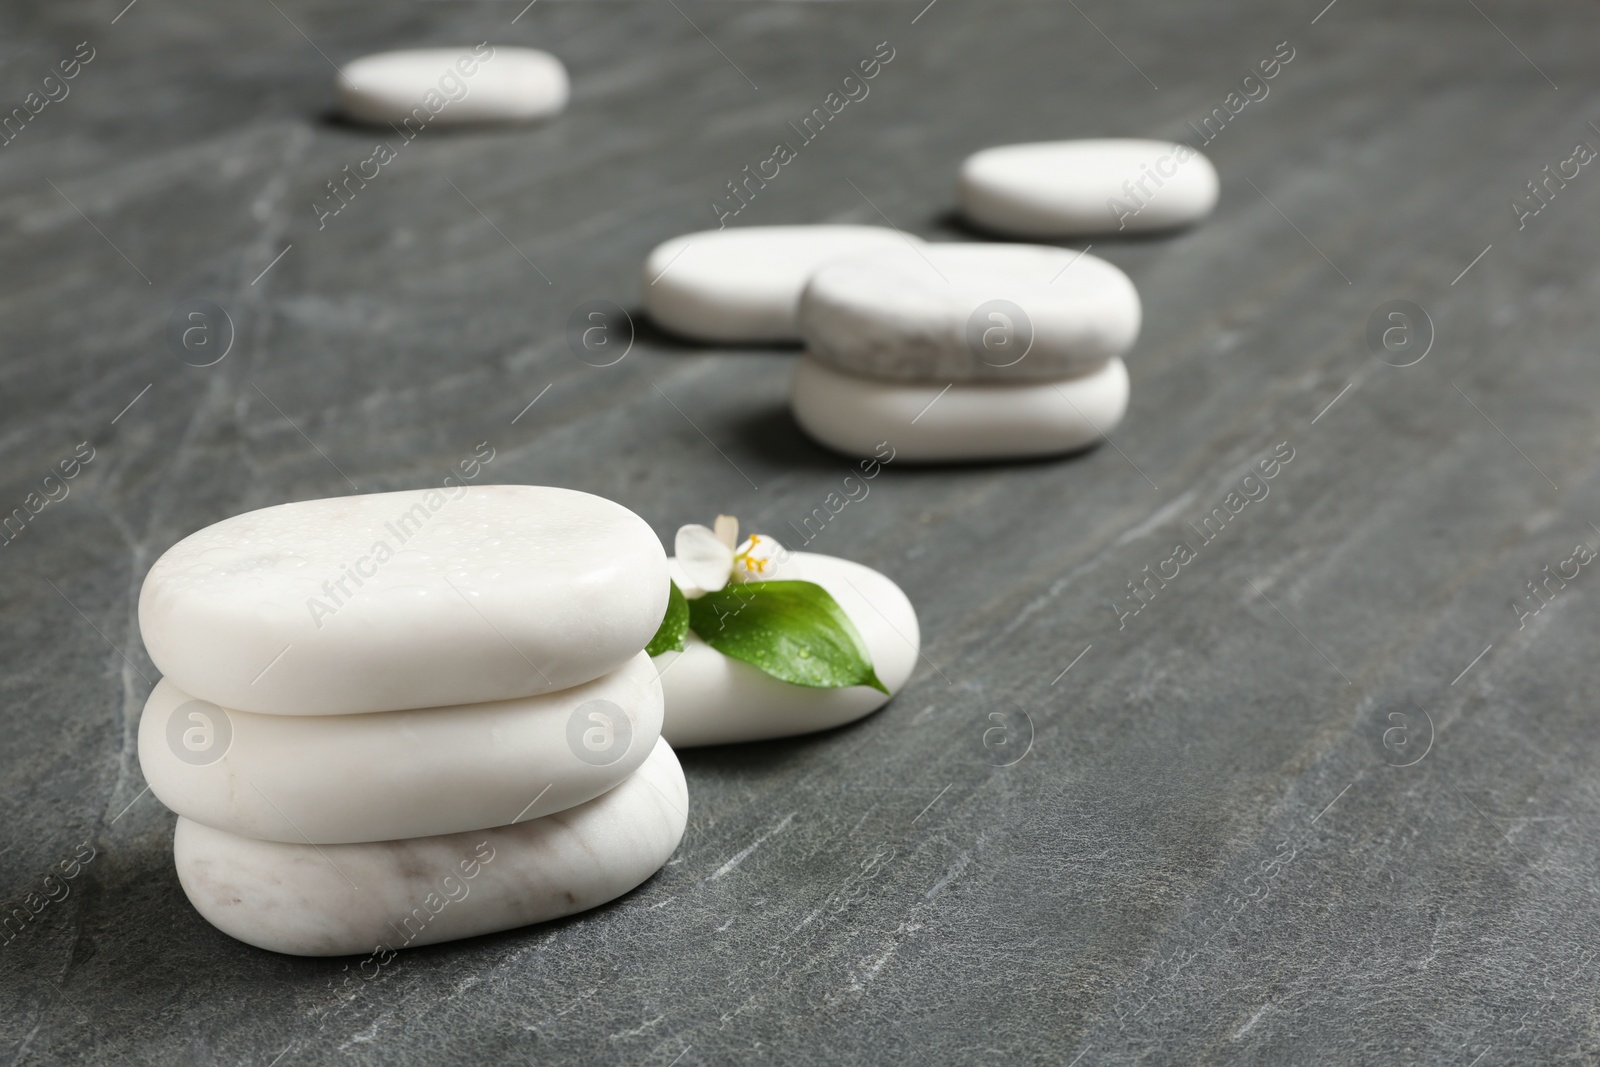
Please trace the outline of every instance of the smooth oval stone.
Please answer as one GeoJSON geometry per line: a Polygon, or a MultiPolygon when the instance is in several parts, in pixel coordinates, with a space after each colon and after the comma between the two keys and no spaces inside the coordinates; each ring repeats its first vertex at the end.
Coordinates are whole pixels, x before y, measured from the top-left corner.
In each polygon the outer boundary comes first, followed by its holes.
{"type": "Polygon", "coordinates": [[[660,326],[693,340],[723,343],[795,342],[800,338],[795,314],[803,286],[817,268],[834,259],[864,252],[906,249],[908,241],[921,245],[920,240],[881,227],[848,225],[751,227],[704,231],[673,238],[656,247],[646,259],[642,277],[645,307],[660,326]]]}
{"type": "Polygon", "coordinates": [[[669,859],[685,831],[688,800],[686,782],[674,752],[659,739],[644,764],[613,790],[576,807],[518,824],[464,833],[373,843],[311,846],[252,840],[179,817],[174,838],[174,858],[180,883],[193,906],[210,923],[235,939],[272,951],[309,956],[379,953],[510,929],[583,911],[625,894],[645,881],[669,859]]]}
{"type": "Polygon", "coordinates": [[[661,731],[663,696],[651,658],[642,652],[620,669],[588,683],[544,695],[461,706],[338,716],[261,715],[196,701],[166,678],[157,684],[144,708],[138,738],[140,765],[152,791],[169,808],[188,819],[236,834],[268,841],[324,844],[377,841],[470,831],[540,817],[585,802],[616,786],[645,761],[661,731]]]}
{"type": "Polygon", "coordinates": [[[917,382],[1059,380],[1097,369],[1132,346],[1141,324],[1141,304],[1135,287],[1120,268],[1082,252],[1022,244],[925,244],[917,256],[899,252],[840,260],[820,268],[805,286],[800,305],[801,331],[812,357],[864,376],[917,382]]]}
{"type": "MultiPolygon", "coordinates": [[[[665,695],[664,737],[676,747],[751,741],[824,730],[859,719],[885,704],[892,697],[865,686],[836,689],[811,688],[783,682],[746,663],[727,657],[690,632],[683,650],[655,656],[665,695]]],[[[866,642],[878,677],[892,693],[898,693],[912,674],[920,650],[920,632],[915,610],[903,591],[882,573],[857,563],[820,554],[795,552],[779,568],[776,579],[810,581],[822,586],[839,602],[866,642]]]]}
{"type": "Polygon", "coordinates": [[[1055,455],[1089,447],[1117,426],[1126,410],[1130,386],[1125,366],[1119,358],[1083,377],[1055,382],[1007,384],[976,383],[912,385],[854,376],[809,357],[799,361],[791,389],[791,407],[798,424],[818,442],[850,455],[871,456],[884,440],[895,449],[895,461],[928,462],[984,460],[1055,455]]]}
{"type": "Polygon", "coordinates": [[[439,126],[538,120],[557,114],[565,107],[570,92],[566,68],[553,56],[537,49],[484,45],[396,51],[360,57],[341,68],[337,83],[343,113],[353,120],[380,125],[407,123],[408,130],[439,126]]]}
{"type": "Polygon", "coordinates": [[[1212,162],[1188,145],[1140,139],[1097,139],[1019,144],[986,149],[967,158],[960,172],[958,195],[964,216],[981,227],[1012,236],[1046,239],[1167,229],[1192,223],[1208,215],[1218,199],[1219,180],[1212,162]]]}
{"type": "Polygon", "coordinates": [[[139,621],[146,648],[155,665],[183,691],[226,708],[272,714],[321,715],[426,708],[523,697],[579,685],[622,666],[648,643],[665,613],[668,582],[664,551],[649,526],[630,510],[597,496],[560,488],[506,485],[452,487],[293,502],[235,516],[184,538],[155,561],[140,592],[139,621]]]}

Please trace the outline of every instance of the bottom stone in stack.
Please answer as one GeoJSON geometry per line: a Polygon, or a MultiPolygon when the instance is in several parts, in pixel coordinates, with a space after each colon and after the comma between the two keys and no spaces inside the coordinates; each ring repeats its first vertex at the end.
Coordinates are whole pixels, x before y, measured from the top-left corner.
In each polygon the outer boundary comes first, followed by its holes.
{"type": "Polygon", "coordinates": [[[896,461],[929,462],[989,460],[1057,455],[1089,447],[1120,423],[1129,402],[1129,380],[1124,362],[1118,357],[1085,376],[1056,381],[921,383],[882,380],[855,375],[808,357],[799,361],[792,385],[791,402],[795,421],[818,442],[847,454],[870,457],[885,440],[893,447],[896,461]]]}
{"type": "Polygon", "coordinates": [[[688,796],[683,772],[669,744],[660,739],[639,769],[615,788],[580,805],[539,818],[486,830],[381,842],[329,845],[290,844],[249,839],[179,817],[174,842],[175,865],[184,891],[201,915],[224,933],[258,947],[289,954],[315,956],[378,953],[503,930],[573,914],[621,896],[646,881],[675,851],[686,826],[688,796]]]}

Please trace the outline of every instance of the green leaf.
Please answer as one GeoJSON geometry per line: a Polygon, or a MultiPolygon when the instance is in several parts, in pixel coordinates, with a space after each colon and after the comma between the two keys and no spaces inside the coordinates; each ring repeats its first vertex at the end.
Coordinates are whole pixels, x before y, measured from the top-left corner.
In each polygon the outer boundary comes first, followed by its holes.
{"type": "Polygon", "coordinates": [[[690,620],[688,601],[677,585],[669,579],[669,600],[665,615],[659,628],[645,649],[649,655],[656,656],[668,651],[683,651],[690,620]]]}
{"type": "Polygon", "coordinates": [[[726,656],[746,662],[782,681],[813,688],[836,688],[864,685],[889,693],[874,671],[865,641],[837,601],[822,586],[806,581],[781,580],[733,584],[687,603],[690,628],[709,645],[726,656]]]}

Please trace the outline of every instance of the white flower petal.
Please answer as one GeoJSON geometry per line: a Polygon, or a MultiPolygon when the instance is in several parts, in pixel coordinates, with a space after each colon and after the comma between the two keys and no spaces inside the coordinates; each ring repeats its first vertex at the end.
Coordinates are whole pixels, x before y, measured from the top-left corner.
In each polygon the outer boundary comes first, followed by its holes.
{"type": "Polygon", "coordinates": [[[718,515],[715,521],[713,529],[718,539],[724,543],[730,550],[734,550],[739,542],[738,534],[739,524],[736,516],[718,515]]]}
{"type": "Polygon", "coordinates": [[[692,524],[680,527],[675,538],[674,553],[679,565],[691,583],[706,592],[717,592],[726,585],[733,568],[733,551],[717,537],[716,533],[704,525],[692,524]]]}

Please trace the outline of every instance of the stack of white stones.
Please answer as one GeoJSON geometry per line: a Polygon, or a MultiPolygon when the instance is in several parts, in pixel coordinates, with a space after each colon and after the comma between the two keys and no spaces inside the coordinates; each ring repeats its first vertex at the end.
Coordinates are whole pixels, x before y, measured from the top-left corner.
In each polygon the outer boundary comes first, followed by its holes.
{"type": "Polygon", "coordinates": [[[1131,281],[1115,266],[1085,253],[1038,246],[991,244],[930,244],[836,261],[813,273],[801,296],[798,322],[808,351],[796,369],[790,399],[799,426],[823,444],[852,455],[869,455],[880,442],[891,441],[899,457],[911,461],[987,460],[1060,454],[1090,446],[1119,423],[1127,407],[1130,381],[1120,356],[1132,346],[1141,324],[1140,299],[1131,281]]]}
{"type": "MultiPolygon", "coordinates": [[[[868,226],[757,226],[688,234],[660,244],[646,259],[643,282],[646,306],[657,323],[692,340],[740,344],[802,341],[808,348],[792,382],[791,405],[798,424],[820,443],[863,457],[890,447],[901,461],[993,460],[1062,454],[1092,445],[1120,423],[1129,402],[1129,379],[1122,358],[1137,338],[1142,311],[1135,286],[1118,268],[1083,251],[1012,244],[930,244],[895,230],[868,226]]],[[[973,154],[962,167],[957,196],[969,225],[1009,238],[1047,240],[1181,228],[1209,214],[1220,188],[1213,164],[1187,144],[1133,139],[1099,139],[1000,146],[973,154]]]]}
{"type": "Polygon", "coordinates": [[[139,757],[152,791],[179,815],[174,844],[178,877],[196,910],[225,933],[261,948],[302,955],[377,953],[515,927],[589,909],[639,886],[670,858],[686,826],[687,792],[682,770],[661,734],[664,697],[646,646],[663,618],[670,586],[665,554],[648,525],[621,505],[578,491],[532,486],[465,486],[457,479],[445,488],[296,502],[234,516],[179,541],[154,564],[140,593],[139,616],[146,649],[164,675],[146,704],[140,726],[139,757]]]}

